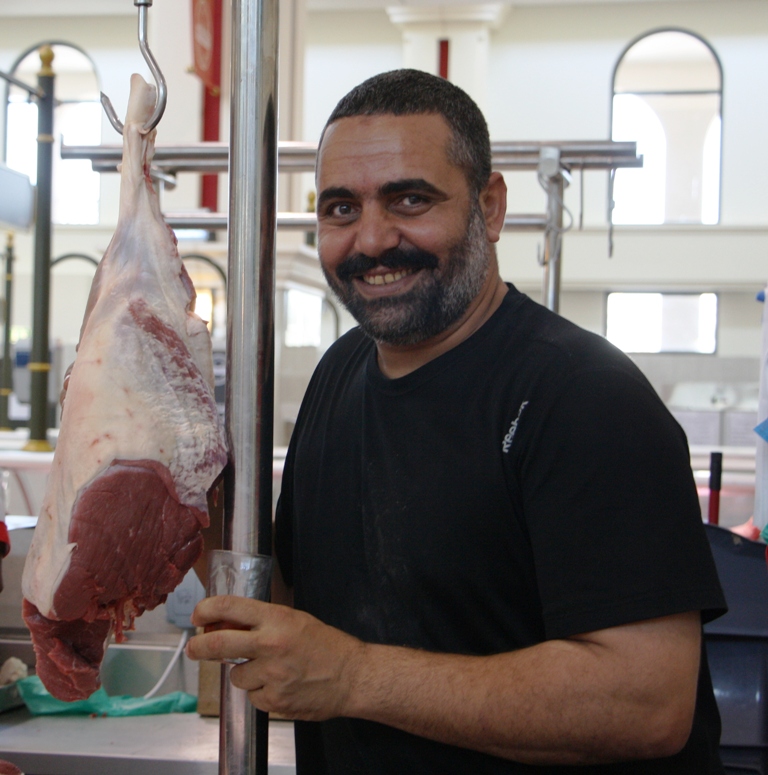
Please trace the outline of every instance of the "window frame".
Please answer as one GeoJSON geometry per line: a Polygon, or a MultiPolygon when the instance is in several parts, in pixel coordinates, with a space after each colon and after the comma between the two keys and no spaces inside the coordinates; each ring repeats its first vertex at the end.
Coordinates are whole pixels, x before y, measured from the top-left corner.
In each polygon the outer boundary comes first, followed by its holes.
{"type": "Polygon", "coordinates": [[[720,323],[721,317],[720,290],[677,290],[645,288],[641,289],[614,288],[607,290],[603,293],[603,327],[602,335],[609,343],[608,334],[608,300],[610,295],[615,293],[636,294],[654,294],[676,296],[700,296],[706,293],[712,293],[716,298],[716,315],[714,336],[716,341],[712,352],[704,352],[688,350],[662,350],[655,352],[630,350],[626,351],[614,345],[628,356],[638,355],[643,356],[683,356],[714,357],[718,355],[720,344],[720,323]]]}
{"type": "MultiPolygon", "coordinates": [[[[101,81],[97,66],[90,54],[80,46],[67,40],[54,39],[40,41],[26,48],[15,58],[8,72],[13,77],[20,66],[25,59],[45,46],[58,46],[73,49],[87,59],[91,67],[99,90],[101,81]]],[[[0,162],[7,163],[8,134],[8,118],[10,102],[10,91],[12,84],[3,80],[2,103],[2,109],[0,113],[0,162]]],[[[98,217],[95,224],[55,224],[58,226],[62,225],[78,227],[98,227],[101,221],[101,205],[98,204],[98,217]]],[[[64,104],[83,101],[62,100],[56,99],[55,89],[54,96],[56,100],[54,107],[54,113],[58,104],[64,104]]],[[[34,82],[29,86],[36,86],[38,81],[34,82]]],[[[27,100],[33,101],[30,95],[27,100]]],[[[54,74],[56,75],[54,64],[54,74]]]]}
{"type": "MultiPolygon", "coordinates": [[[[671,26],[664,26],[651,29],[636,36],[627,43],[616,60],[611,74],[608,125],[608,135],[611,139],[613,135],[614,101],[616,94],[616,78],[620,67],[627,53],[637,44],[644,39],[660,33],[679,33],[693,37],[707,48],[718,68],[720,80],[719,95],[720,142],[718,192],[718,218],[715,224],[705,224],[701,222],[664,222],[660,224],[614,224],[613,217],[614,204],[613,200],[615,168],[608,172],[608,197],[607,208],[608,222],[611,228],[633,228],[651,226],[657,228],[686,226],[687,227],[716,226],[720,225],[722,218],[723,166],[723,143],[725,135],[725,122],[723,112],[723,96],[725,88],[724,73],[722,62],[717,52],[709,41],[697,32],[683,27],[671,26]]],[[[687,94],[682,90],[669,92],[667,94],[687,94]]],[[[641,95],[643,92],[619,92],[641,95]]],[[[698,91],[694,93],[705,93],[698,91]]],[[[663,92],[653,92],[659,94],[663,92]]]]}

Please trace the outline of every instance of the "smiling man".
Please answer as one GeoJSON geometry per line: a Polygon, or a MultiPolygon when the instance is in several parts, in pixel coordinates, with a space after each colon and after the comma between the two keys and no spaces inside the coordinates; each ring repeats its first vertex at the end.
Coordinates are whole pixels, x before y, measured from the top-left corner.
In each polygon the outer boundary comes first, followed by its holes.
{"type": "Polygon", "coordinates": [[[187,651],[194,658],[248,658],[230,671],[233,684],[248,690],[253,705],[295,718],[298,775],[379,775],[579,772],[672,775],[720,773],[718,716],[701,640],[701,622],[725,608],[702,523],[684,435],[637,368],[610,344],[552,314],[501,280],[495,253],[507,206],[503,176],[492,171],[488,131],[481,113],[467,95],[445,80],[412,70],[376,75],[342,99],[326,125],[318,155],[318,251],[327,282],[360,323],[327,351],[308,388],[290,445],[276,522],[278,560],[294,596],[294,608],[228,597],[203,600],[195,610],[195,624],[229,621],[244,629],[223,629],[192,638],[187,651]]]}
{"type": "Polygon", "coordinates": [[[381,347],[383,353],[395,355],[407,347],[409,355],[429,349],[431,358],[447,347],[432,351],[433,339],[449,339],[453,344],[473,332],[499,304],[507,289],[500,280],[488,237],[497,241],[505,212],[506,192],[502,176],[489,173],[481,191],[470,189],[465,171],[450,161],[446,152],[452,141],[452,131],[440,114],[358,116],[330,124],[325,133],[318,169],[318,217],[322,266],[329,285],[359,323],[363,331],[381,347]],[[430,169],[431,181],[419,176],[430,169]]]}

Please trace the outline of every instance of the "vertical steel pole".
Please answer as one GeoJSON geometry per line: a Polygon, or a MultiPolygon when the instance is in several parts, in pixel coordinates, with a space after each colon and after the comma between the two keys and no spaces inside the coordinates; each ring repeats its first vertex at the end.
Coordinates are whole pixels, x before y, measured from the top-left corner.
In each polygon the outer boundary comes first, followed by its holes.
{"type": "Polygon", "coordinates": [[[547,224],[545,234],[543,291],[543,302],[546,307],[559,314],[563,214],[564,178],[559,174],[546,178],[547,208],[547,224]]]}
{"type": "Polygon", "coordinates": [[[42,66],[38,76],[38,85],[41,95],[38,99],[38,138],[34,264],[33,285],[33,322],[31,355],[29,364],[31,389],[31,411],[29,440],[24,449],[30,451],[48,451],[52,449],[47,440],[48,416],[48,380],[50,371],[49,328],[51,234],[52,166],[54,87],[55,76],[51,66],[54,56],[51,46],[42,46],[39,52],[42,66]]]}
{"type": "MultiPolygon", "coordinates": [[[[229,243],[226,418],[230,455],[225,484],[224,546],[237,551],[271,553],[272,503],[275,254],[277,171],[277,96],[278,0],[232,0],[232,37],[230,160],[229,243]]],[[[228,679],[229,666],[223,666],[219,772],[223,775],[267,774],[267,715],[256,712],[243,691],[232,687],[228,679]]]]}
{"type": "Polygon", "coordinates": [[[9,405],[9,397],[12,391],[11,333],[12,307],[13,269],[14,252],[13,247],[13,233],[9,232],[7,236],[6,256],[4,326],[3,359],[2,373],[0,377],[0,430],[10,430],[10,425],[8,413],[9,405]]]}
{"type": "Polygon", "coordinates": [[[542,264],[544,269],[543,282],[543,304],[549,309],[557,313],[559,309],[564,200],[564,191],[568,183],[568,175],[562,166],[560,149],[556,146],[542,145],[539,150],[538,179],[546,193],[547,201],[544,254],[542,264]]]}

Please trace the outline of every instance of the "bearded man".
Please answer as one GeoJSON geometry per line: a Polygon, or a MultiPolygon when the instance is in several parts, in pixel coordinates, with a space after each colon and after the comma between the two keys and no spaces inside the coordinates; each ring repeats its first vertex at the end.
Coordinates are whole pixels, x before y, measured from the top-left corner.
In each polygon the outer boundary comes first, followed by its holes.
{"type": "Polygon", "coordinates": [[[277,554],[284,577],[295,593],[294,608],[233,598],[208,598],[196,608],[195,624],[232,621],[245,630],[220,630],[191,639],[188,652],[194,658],[248,658],[230,674],[256,707],[295,718],[298,775],[381,775],[574,772],[699,774],[723,772],[718,756],[719,720],[702,644],[701,622],[723,611],[724,603],[701,519],[684,435],[640,372],[614,347],[536,304],[500,278],[495,251],[507,208],[503,176],[491,170],[489,133],[481,113],[468,96],[445,80],[405,69],[372,77],[340,101],[325,127],[318,155],[318,251],[327,282],[360,324],[331,347],[313,375],[291,440],[277,517],[277,554]]]}

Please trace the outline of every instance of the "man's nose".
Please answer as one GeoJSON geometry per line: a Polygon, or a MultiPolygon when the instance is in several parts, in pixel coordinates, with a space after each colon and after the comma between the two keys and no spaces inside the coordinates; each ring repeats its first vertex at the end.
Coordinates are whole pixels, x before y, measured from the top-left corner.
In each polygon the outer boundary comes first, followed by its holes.
{"type": "Polygon", "coordinates": [[[399,246],[401,236],[395,220],[380,208],[364,208],[357,222],[355,246],[356,252],[366,255],[375,257],[380,255],[385,251],[399,246]]]}

